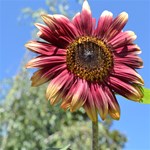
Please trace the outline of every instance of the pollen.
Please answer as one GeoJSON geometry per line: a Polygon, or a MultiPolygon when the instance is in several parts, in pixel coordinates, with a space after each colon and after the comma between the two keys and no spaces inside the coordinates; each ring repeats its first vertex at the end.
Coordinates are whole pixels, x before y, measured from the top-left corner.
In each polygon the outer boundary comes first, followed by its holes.
{"type": "Polygon", "coordinates": [[[68,70],[75,74],[77,76],[88,81],[95,82],[103,82],[105,79],[109,74],[112,69],[113,65],[113,57],[112,52],[110,46],[106,45],[103,41],[95,37],[84,36],[76,39],[71,43],[68,45],[67,50],[67,66],[68,70]]]}

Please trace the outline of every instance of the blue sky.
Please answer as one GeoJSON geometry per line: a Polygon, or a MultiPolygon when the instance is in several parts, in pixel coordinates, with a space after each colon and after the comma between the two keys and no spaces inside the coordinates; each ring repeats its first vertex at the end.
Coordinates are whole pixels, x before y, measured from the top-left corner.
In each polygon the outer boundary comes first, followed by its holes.
{"type": "MultiPolygon", "coordinates": [[[[0,62],[0,79],[14,76],[17,72],[21,61],[25,52],[24,44],[31,39],[31,30],[34,29],[30,26],[30,22],[23,22],[26,24],[20,24],[17,19],[20,14],[22,8],[26,7],[30,7],[35,10],[41,7],[45,8],[45,4],[44,0],[36,0],[36,2],[33,0],[0,0],[0,62]]],[[[146,87],[150,88],[150,79],[149,81],[150,73],[150,38],[150,1],[148,0],[88,0],[94,17],[98,18],[103,10],[108,10],[112,12],[116,17],[121,11],[126,11],[129,15],[129,20],[124,30],[132,30],[136,33],[138,37],[136,43],[141,47],[142,51],[141,57],[144,61],[144,68],[138,71],[142,76],[144,78],[146,87]]],[[[127,135],[128,141],[126,145],[125,150],[150,150],[150,105],[146,105],[133,102],[125,99],[121,97],[117,97],[121,108],[121,117],[120,121],[114,121],[113,129],[119,129],[123,133],[127,135]]],[[[81,11],[81,6],[77,5],[74,0],[70,0],[70,10],[81,11]]]]}

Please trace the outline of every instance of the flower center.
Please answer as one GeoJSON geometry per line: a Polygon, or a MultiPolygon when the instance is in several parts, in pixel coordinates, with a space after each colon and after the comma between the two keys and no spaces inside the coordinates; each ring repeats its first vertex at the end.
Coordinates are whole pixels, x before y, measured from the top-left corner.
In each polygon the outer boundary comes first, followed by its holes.
{"type": "Polygon", "coordinates": [[[90,81],[102,82],[108,75],[113,65],[113,58],[112,53],[109,48],[104,42],[99,39],[95,37],[91,37],[85,36],[86,37],[81,37],[75,40],[72,43],[71,42],[67,48],[67,66],[70,71],[79,77],[84,79],[90,81]]]}

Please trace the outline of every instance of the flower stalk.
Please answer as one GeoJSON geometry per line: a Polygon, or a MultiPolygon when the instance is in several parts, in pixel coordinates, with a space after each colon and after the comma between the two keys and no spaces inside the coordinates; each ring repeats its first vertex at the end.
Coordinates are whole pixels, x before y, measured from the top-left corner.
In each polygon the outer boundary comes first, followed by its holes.
{"type": "Polygon", "coordinates": [[[98,116],[97,114],[97,118],[96,122],[93,122],[92,120],[92,150],[98,150],[98,116]]]}

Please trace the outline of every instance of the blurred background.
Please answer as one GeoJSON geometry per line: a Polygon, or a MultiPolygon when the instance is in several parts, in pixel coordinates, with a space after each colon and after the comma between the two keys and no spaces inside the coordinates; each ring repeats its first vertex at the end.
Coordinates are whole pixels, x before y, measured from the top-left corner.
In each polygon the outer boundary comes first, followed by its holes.
{"type": "MultiPolygon", "coordinates": [[[[4,0],[0,0],[0,150],[44,150],[50,147],[59,148],[66,147],[69,143],[72,150],[90,150],[91,146],[91,122],[82,109],[72,114],[69,111],[65,112],[58,107],[60,106],[51,107],[45,97],[46,84],[37,88],[30,87],[31,83],[30,78],[34,70],[27,70],[23,67],[27,61],[34,56],[34,55],[25,49],[24,44],[29,40],[37,38],[36,34],[37,30],[34,26],[34,22],[42,22],[40,14],[44,12],[49,14],[60,13],[70,18],[72,18],[75,13],[81,10],[83,0],[4,0]]],[[[109,118],[105,121],[100,120],[99,127],[99,144],[100,150],[118,150],[122,149],[127,150],[150,150],[150,105],[146,105],[130,101],[118,96],[118,100],[121,108],[121,117],[120,121],[114,121],[109,118]]],[[[129,20],[124,30],[132,30],[139,36],[135,42],[141,47],[142,51],[141,56],[144,62],[144,68],[137,71],[141,74],[145,81],[145,87],[150,88],[150,66],[149,68],[150,60],[150,15],[150,0],[88,0],[94,17],[98,20],[98,19],[103,10],[110,10],[116,17],[121,11],[126,11],[129,15],[129,20]]]]}

